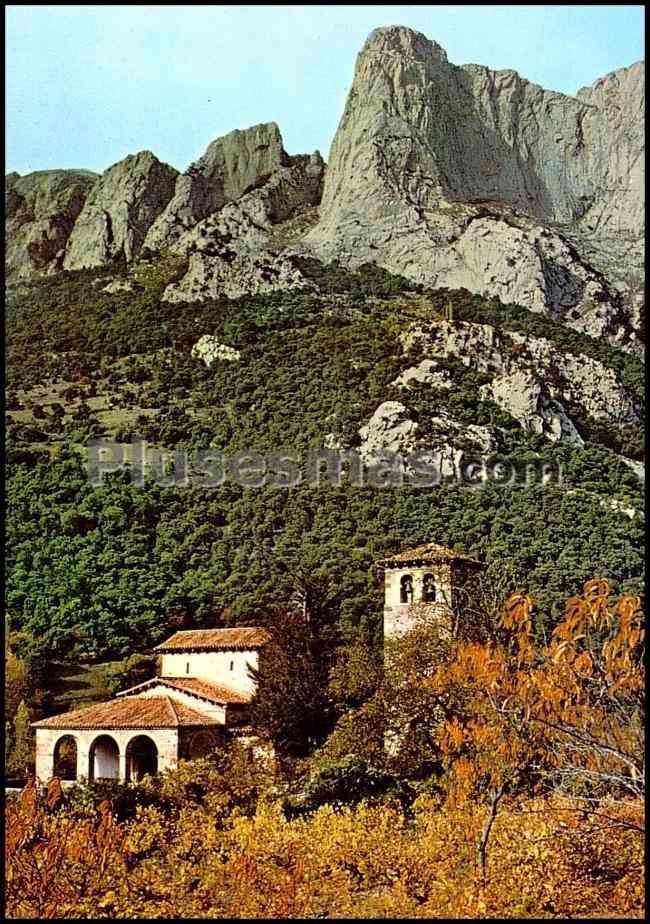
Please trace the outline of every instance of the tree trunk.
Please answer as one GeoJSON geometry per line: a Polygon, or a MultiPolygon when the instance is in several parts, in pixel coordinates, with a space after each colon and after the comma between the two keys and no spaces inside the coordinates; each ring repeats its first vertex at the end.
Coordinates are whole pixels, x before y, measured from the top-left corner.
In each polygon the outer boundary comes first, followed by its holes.
{"type": "Polygon", "coordinates": [[[499,802],[504,794],[505,784],[501,783],[497,789],[492,794],[490,799],[488,812],[484,824],[478,844],[478,851],[481,874],[485,880],[487,856],[487,848],[490,835],[497,813],[499,802]]]}

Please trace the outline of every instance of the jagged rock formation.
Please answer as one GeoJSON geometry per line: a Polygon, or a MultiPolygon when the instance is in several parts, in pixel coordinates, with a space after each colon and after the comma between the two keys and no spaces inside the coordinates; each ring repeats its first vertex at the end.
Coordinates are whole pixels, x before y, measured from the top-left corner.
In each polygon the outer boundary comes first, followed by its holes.
{"type": "Polygon", "coordinates": [[[641,352],[643,316],[643,245],[644,63],[608,74],[572,97],[542,89],[509,70],[495,72],[478,65],[455,66],[439,45],[407,27],[375,29],[358,57],[354,81],[332,146],[327,174],[321,156],[288,156],[278,126],[271,121],[213,140],[202,157],[181,174],[144,151],[113,166],[89,190],[90,176],[62,171],[7,178],[10,279],[28,278],[36,273],[108,264],[117,257],[131,262],[141,249],[174,251],[188,256],[188,273],[166,291],[166,299],[179,302],[317,285],[300,271],[300,257],[336,260],[352,268],[370,261],[430,287],[464,288],[551,315],[577,329],[610,340],[625,349],[641,352]],[[41,196],[35,213],[30,203],[49,182],[52,190],[41,196]]]}
{"type": "Polygon", "coordinates": [[[281,135],[276,122],[260,124],[244,130],[236,130],[212,142],[202,157],[177,178],[173,197],[149,230],[146,240],[147,247],[155,251],[169,246],[200,221],[262,183],[277,169],[288,163],[288,156],[283,148],[281,135]]]}
{"type": "Polygon", "coordinates": [[[640,417],[631,394],[618,380],[613,370],[587,355],[561,352],[548,340],[499,329],[487,324],[439,321],[429,326],[413,325],[402,335],[403,348],[407,354],[415,347],[433,360],[454,359],[473,369],[489,374],[492,379],[481,388],[481,396],[498,404],[515,418],[525,430],[544,434],[554,441],[581,442],[570,414],[618,425],[636,422],[640,417]]]}
{"type": "Polygon", "coordinates": [[[75,222],[83,207],[86,197],[98,176],[88,171],[66,170],[51,170],[32,173],[21,177],[16,172],[5,177],[6,239],[6,273],[9,280],[26,279],[59,271],[62,267],[67,242],[75,222]]]}
{"type": "Polygon", "coordinates": [[[174,168],[161,162],[148,150],[126,158],[108,169],[94,185],[75,224],[66,249],[64,268],[69,270],[104,265],[121,256],[129,262],[137,255],[144,243],[148,230],[172,197],[177,173],[174,168]]]}
{"type": "Polygon", "coordinates": [[[550,397],[549,388],[546,382],[530,370],[520,368],[495,378],[491,383],[481,387],[480,394],[482,398],[492,400],[517,420],[525,431],[543,435],[552,442],[565,442],[581,446],[584,442],[561,402],[550,397]]]}
{"type": "MultiPolygon", "coordinates": [[[[396,456],[395,467],[405,473],[418,471],[420,462],[431,467],[440,477],[461,476],[467,461],[487,460],[501,444],[503,432],[498,425],[483,426],[461,423],[445,407],[446,396],[453,386],[454,378],[444,363],[458,360],[473,371],[483,372],[488,380],[478,391],[481,399],[493,402],[515,419],[524,431],[540,435],[550,441],[582,446],[584,441],[571,415],[584,423],[589,419],[615,426],[638,422],[639,412],[631,395],[612,370],[586,355],[561,352],[548,340],[499,329],[487,324],[439,321],[429,324],[411,324],[400,336],[405,357],[427,355],[424,359],[404,369],[392,384],[401,390],[401,400],[385,400],[359,430],[359,455],[368,464],[391,464],[391,456],[396,456]],[[413,388],[440,398],[440,408],[425,417],[408,409],[413,388]]],[[[339,445],[333,433],[331,445],[339,445]]],[[[631,466],[639,476],[638,467],[632,462],[631,466]]]]}
{"type": "Polygon", "coordinates": [[[466,288],[557,315],[576,328],[615,338],[623,345],[636,345],[623,304],[641,273],[644,69],[642,62],[607,76],[574,98],[547,91],[520,78],[514,71],[494,72],[477,64],[458,67],[450,63],[443,48],[410,29],[396,27],[374,30],[358,57],[354,81],[333,143],[318,224],[306,241],[317,255],[355,265],[371,260],[428,285],[466,288]]]}
{"type": "Polygon", "coordinates": [[[197,224],[172,245],[171,251],[188,256],[188,271],[182,279],[168,287],[164,296],[167,301],[192,301],[223,295],[234,297],[248,293],[297,288],[310,289],[314,285],[306,280],[290,254],[280,253],[274,245],[274,238],[282,227],[319,203],[324,172],[324,163],[317,152],[310,156],[285,157],[288,163],[279,167],[257,187],[197,224]]]}
{"type": "Polygon", "coordinates": [[[359,431],[360,442],[358,453],[363,462],[370,465],[380,465],[384,462],[394,462],[395,471],[410,474],[418,470],[421,462],[431,467],[436,481],[443,477],[461,475],[462,466],[469,453],[472,458],[485,457],[496,448],[496,442],[487,427],[476,425],[463,426],[444,411],[427,421],[427,435],[423,434],[417,422],[410,418],[408,408],[402,402],[386,401],[379,406],[370,419],[359,431]],[[418,458],[417,465],[412,458],[415,454],[418,458]]]}

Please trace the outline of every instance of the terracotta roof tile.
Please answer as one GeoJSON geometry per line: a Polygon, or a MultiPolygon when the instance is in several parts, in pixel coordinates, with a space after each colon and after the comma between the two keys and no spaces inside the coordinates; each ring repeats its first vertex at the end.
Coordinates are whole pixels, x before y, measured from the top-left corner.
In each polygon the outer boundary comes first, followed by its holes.
{"type": "Polygon", "coordinates": [[[378,564],[388,565],[395,564],[407,564],[419,562],[447,562],[456,560],[470,562],[478,565],[482,564],[475,557],[434,543],[429,543],[391,556],[378,562],[378,564]]]}
{"type": "Polygon", "coordinates": [[[178,631],[165,641],[155,647],[154,651],[165,652],[196,650],[244,650],[260,648],[270,640],[270,635],[265,629],[257,627],[190,630],[178,631]]]}
{"type": "Polygon", "coordinates": [[[132,695],[134,691],[160,686],[178,690],[211,702],[222,705],[229,704],[247,704],[251,702],[252,696],[224,685],[198,678],[184,677],[156,677],[118,693],[118,697],[132,695]]]}
{"type": "Polygon", "coordinates": [[[174,728],[182,726],[216,725],[214,718],[174,700],[170,696],[134,696],[98,704],[31,723],[35,728],[88,729],[153,728],[174,728]]]}

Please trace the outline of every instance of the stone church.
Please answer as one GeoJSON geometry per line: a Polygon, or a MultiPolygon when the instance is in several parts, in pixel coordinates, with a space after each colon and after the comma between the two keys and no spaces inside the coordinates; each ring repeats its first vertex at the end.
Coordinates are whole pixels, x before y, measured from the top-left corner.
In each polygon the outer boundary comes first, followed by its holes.
{"type": "Polygon", "coordinates": [[[36,731],[36,777],[43,782],[61,773],[61,751],[76,753],[76,774],[68,770],[64,777],[90,780],[105,779],[136,782],[146,773],[154,773],[176,765],[180,758],[190,759],[203,756],[216,748],[228,736],[247,737],[248,707],[256,690],[248,668],[259,669],[261,651],[270,638],[264,628],[248,627],[231,629],[211,629],[179,631],[153,650],[161,655],[160,675],[117,694],[115,699],[32,723],[36,731]]]}
{"type": "MultiPolygon", "coordinates": [[[[249,707],[256,690],[249,669],[258,669],[270,634],[260,627],[178,631],[153,650],[161,655],[160,675],[117,694],[115,699],[32,723],[36,733],[36,777],[44,782],[56,775],[64,779],[137,781],[143,776],[176,766],[179,759],[190,759],[206,755],[232,736],[251,742],[251,731],[247,724],[249,707]]],[[[466,555],[432,543],[395,555],[378,563],[385,572],[384,637],[395,637],[411,629],[423,611],[433,613],[447,631],[452,631],[459,604],[459,590],[478,573],[482,563],[466,555]]]]}

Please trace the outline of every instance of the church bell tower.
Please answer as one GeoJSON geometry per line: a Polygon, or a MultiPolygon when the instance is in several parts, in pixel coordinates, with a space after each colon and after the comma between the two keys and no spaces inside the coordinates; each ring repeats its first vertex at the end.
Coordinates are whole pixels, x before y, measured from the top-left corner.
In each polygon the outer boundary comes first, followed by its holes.
{"type": "Polygon", "coordinates": [[[452,633],[457,614],[458,592],[482,567],[481,562],[465,554],[436,544],[430,543],[395,555],[379,562],[384,569],[385,579],[384,617],[383,622],[384,638],[398,637],[415,627],[419,618],[431,615],[438,619],[443,630],[452,633]]]}

